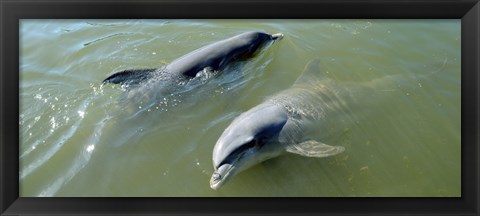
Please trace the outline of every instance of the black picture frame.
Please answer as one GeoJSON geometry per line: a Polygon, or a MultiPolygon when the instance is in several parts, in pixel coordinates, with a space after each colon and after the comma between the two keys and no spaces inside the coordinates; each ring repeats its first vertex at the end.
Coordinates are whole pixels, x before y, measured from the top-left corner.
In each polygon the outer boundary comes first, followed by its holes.
{"type": "Polygon", "coordinates": [[[417,1],[393,0],[351,1],[347,0],[327,1],[284,0],[242,1],[201,0],[159,1],[150,0],[130,1],[121,0],[117,1],[103,0],[96,1],[20,0],[0,0],[1,23],[0,28],[1,37],[0,110],[0,211],[1,215],[17,215],[34,214],[43,215],[126,214],[138,215],[193,214],[206,214],[297,215],[304,214],[327,215],[402,215],[406,214],[419,215],[479,215],[479,209],[479,120],[479,97],[480,5],[478,0],[423,0],[417,1]],[[19,139],[19,19],[83,19],[180,18],[184,19],[197,18],[205,19],[212,18],[262,19],[271,18],[298,19],[363,19],[386,19],[461,19],[461,58],[462,81],[461,110],[462,122],[461,141],[462,145],[461,198],[291,198],[73,198],[27,198],[19,197],[19,151],[18,147],[19,139]]]}

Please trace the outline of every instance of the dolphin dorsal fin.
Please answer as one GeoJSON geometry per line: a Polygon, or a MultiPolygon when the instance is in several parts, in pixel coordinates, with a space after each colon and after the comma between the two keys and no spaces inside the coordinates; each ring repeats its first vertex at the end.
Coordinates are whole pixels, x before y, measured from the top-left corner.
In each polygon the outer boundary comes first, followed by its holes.
{"type": "Polygon", "coordinates": [[[293,144],[286,147],[286,151],[292,153],[297,154],[308,157],[318,157],[318,158],[331,156],[336,155],[343,152],[345,148],[341,146],[332,146],[313,140],[308,140],[301,143],[293,144]]]}
{"type": "Polygon", "coordinates": [[[301,75],[295,82],[295,84],[303,83],[304,82],[308,82],[312,80],[316,80],[321,79],[326,77],[324,73],[320,70],[320,58],[314,58],[307,63],[301,75]]]}
{"type": "Polygon", "coordinates": [[[115,84],[137,84],[150,78],[151,74],[156,71],[156,68],[146,68],[144,69],[130,69],[115,73],[111,75],[104,80],[103,79],[102,84],[106,84],[110,83],[115,84]]]}

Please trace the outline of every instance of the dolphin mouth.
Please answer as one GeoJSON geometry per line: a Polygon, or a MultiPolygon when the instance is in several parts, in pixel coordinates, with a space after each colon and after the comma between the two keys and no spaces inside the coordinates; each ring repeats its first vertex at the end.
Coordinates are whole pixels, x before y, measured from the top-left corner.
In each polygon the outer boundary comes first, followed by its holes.
{"type": "Polygon", "coordinates": [[[277,34],[272,34],[271,36],[273,40],[281,40],[284,36],[284,34],[280,33],[275,33],[277,34]]]}
{"type": "Polygon", "coordinates": [[[237,169],[234,165],[230,164],[223,164],[217,169],[215,171],[212,175],[211,179],[210,180],[210,187],[215,190],[216,190],[222,186],[228,181],[230,177],[234,175],[236,169],[237,169]]]}

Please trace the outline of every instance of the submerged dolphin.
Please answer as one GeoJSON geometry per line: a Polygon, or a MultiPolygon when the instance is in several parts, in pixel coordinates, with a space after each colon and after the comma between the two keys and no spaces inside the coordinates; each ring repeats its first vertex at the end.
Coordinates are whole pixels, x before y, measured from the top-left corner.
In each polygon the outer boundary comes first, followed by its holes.
{"type": "Polygon", "coordinates": [[[263,32],[246,32],[227,39],[222,40],[197,49],[173,61],[164,67],[147,69],[135,69],[122,71],[111,75],[102,82],[104,84],[108,83],[121,84],[136,84],[155,77],[161,74],[163,75],[167,74],[177,80],[187,80],[197,76],[198,73],[204,71],[218,71],[224,69],[227,65],[233,61],[250,58],[264,46],[273,41],[283,38],[283,34],[279,33],[271,35],[263,32]]]}
{"type": "MultiPolygon", "coordinates": [[[[312,60],[307,66],[301,77],[296,81],[292,87],[279,93],[240,115],[227,127],[215,144],[212,157],[215,170],[210,181],[210,188],[218,189],[236,174],[263,161],[279,156],[283,153],[288,152],[310,157],[326,157],[338,154],[345,150],[340,146],[331,146],[306,137],[307,132],[311,125],[325,118],[330,108],[326,104],[339,93],[328,89],[318,81],[321,76],[319,69],[319,60],[312,60]]],[[[321,81],[329,81],[325,76],[321,81]]]]}

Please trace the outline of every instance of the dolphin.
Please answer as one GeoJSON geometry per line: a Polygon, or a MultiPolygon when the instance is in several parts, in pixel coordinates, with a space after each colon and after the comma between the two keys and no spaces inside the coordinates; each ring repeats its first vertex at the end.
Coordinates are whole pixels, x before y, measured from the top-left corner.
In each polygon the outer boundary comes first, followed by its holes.
{"type": "Polygon", "coordinates": [[[265,47],[278,40],[282,39],[284,35],[280,33],[274,34],[269,34],[262,32],[252,31],[247,32],[207,45],[182,56],[163,67],[155,68],[133,69],[123,71],[112,74],[102,81],[102,85],[107,84],[118,84],[122,85],[124,92],[121,98],[123,109],[138,113],[148,109],[158,102],[164,100],[166,96],[177,94],[190,91],[203,84],[211,78],[221,72],[234,62],[245,60],[253,57],[265,47]]]}
{"type": "Polygon", "coordinates": [[[112,74],[102,81],[103,84],[111,83],[116,84],[137,84],[159,75],[163,75],[167,74],[177,80],[187,80],[196,77],[198,73],[206,70],[210,72],[222,70],[230,63],[237,60],[247,59],[253,56],[266,45],[272,42],[283,38],[283,34],[279,33],[271,35],[263,32],[252,31],[247,32],[207,45],[182,56],[176,59],[164,67],[158,68],[132,69],[126,70],[112,74]]]}
{"type": "Polygon", "coordinates": [[[339,91],[326,88],[331,81],[319,71],[319,59],[314,59],[308,63],[302,75],[296,80],[292,87],[280,92],[235,118],[218,139],[214,147],[212,156],[214,169],[210,182],[210,187],[215,190],[222,186],[238,173],[266,160],[279,156],[287,152],[297,154],[302,156],[322,158],[339,154],[345,150],[343,146],[332,146],[310,138],[307,135],[311,126],[326,118],[330,113],[331,108],[329,104],[336,98],[341,96],[339,91]]]}

